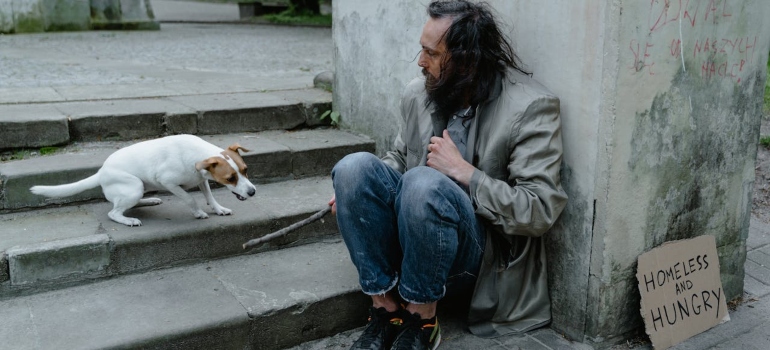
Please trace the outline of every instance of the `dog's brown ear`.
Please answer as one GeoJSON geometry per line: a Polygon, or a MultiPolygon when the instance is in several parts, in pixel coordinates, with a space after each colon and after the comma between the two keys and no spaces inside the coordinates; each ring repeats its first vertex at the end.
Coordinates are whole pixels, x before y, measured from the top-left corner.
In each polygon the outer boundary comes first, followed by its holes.
{"type": "Polygon", "coordinates": [[[237,143],[234,144],[228,147],[228,149],[239,154],[241,153],[238,151],[249,152],[249,150],[244,148],[237,143]]]}
{"type": "Polygon", "coordinates": [[[209,169],[215,167],[218,163],[218,159],[214,157],[211,157],[199,162],[195,163],[195,169],[199,171],[205,169],[209,169]]]}

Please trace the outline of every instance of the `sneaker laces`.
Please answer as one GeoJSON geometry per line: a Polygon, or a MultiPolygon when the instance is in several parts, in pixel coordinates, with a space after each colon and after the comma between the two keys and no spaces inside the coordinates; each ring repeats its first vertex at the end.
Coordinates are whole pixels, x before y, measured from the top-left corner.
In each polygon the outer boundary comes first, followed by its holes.
{"type": "Polygon", "coordinates": [[[411,315],[407,320],[393,347],[394,350],[428,349],[432,350],[437,348],[440,341],[440,329],[436,315],[430,319],[422,319],[420,315],[415,313],[411,315]],[[419,341],[421,346],[414,343],[419,341]]]}
{"type": "Polygon", "coordinates": [[[399,311],[389,312],[382,308],[375,309],[373,306],[370,311],[370,315],[368,319],[367,325],[359,338],[354,345],[354,349],[360,346],[370,346],[367,344],[375,344],[384,341],[384,345],[389,346],[393,339],[397,333],[397,329],[389,330],[388,327],[394,327],[399,328],[404,323],[403,319],[398,315],[402,314],[399,311]],[[384,336],[391,339],[379,339],[384,336]]]}

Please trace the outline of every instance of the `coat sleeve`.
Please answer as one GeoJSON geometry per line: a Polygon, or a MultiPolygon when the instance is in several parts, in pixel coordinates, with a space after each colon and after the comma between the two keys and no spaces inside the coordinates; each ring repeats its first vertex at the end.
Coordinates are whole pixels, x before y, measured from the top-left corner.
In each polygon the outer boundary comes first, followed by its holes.
{"type": "Polygon", "coordinates": [[[382,158],[383,162],[395,170],[401,173],[404,173],[406,168],[406,155],[407,149],[402,137],[404,133],[404,124],[402,121],[399,132],[396,137],[394,141],[394,145],[392,150],[387,152],[382,158]]]}
{"type": "Polygon", "coordinates": [[[403,174],[406,170],[407,166],[407,157],[408,147],[404,139],[408,136],[406,128],[410,122],[409,117],[416,115],[415,109],[419,107],[419,101],[415,96],[423,83],[416,78],[407,85],[401,97],[400,112],[401,119],[398,133],[393,144],[393,148],[384,155],[382,159],[385,163],[395,170],[403,174]]]}
{"type": "Polygon", "coordinates": [[[498,230],[508,235],[541,236],[551,227],[560,214],[566,204],[567,197],[561,186],[560,179],[560,170],[562,159],[562,144],[559,100],[554,97],[543,97],[533,101],[512,126],[508,148],[512,150],[508,159],[507,170],[509,175],[507,181],[492,178],[477,168],[472,176],[470,186],[471,196],[476,207],[476,213],[487,220],[498,230]]]}

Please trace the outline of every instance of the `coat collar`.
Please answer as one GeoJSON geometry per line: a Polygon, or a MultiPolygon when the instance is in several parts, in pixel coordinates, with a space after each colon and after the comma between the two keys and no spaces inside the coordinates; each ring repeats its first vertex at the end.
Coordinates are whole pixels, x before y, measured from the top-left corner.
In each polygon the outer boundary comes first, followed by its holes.
{"type": "MultiPolygon", "coordinates": [[[[475,115],[473,124],[475,124],[480,114],[482,107],[489,102],[498,98],[501,93],[502,89],[502,81],[504,77],[502,74],[498,74],[496,78],[494,83],[493,88],[488,97],[482,105],[476,107],[475,115]]],[[[443,132],[447,127],[448,120],[445,118],[440,118],[434,109],[430,114],[433,128],[433,136],[441,137],[443,134],[443,132]]],[[[516,82],[513,77],[508,78],[514,83],[516,82]]],[[[512,74],[506,74],[509,76],[512,74]]],[[[474,143],[468,143],[471,145],[474,143]]]]}

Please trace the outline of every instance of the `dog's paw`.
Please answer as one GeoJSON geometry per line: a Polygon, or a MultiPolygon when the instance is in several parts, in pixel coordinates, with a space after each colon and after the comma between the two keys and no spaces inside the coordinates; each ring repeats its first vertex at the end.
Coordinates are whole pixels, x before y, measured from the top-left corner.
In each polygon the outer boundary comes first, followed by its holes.
{"type": "Polygon", "coordinates": [[[126,217],[124,221],[120,222],[123,224],[127,226],[133,227],[137,226],[136,227],[143,225],[142,224],[141,220],[134,218],[130,218],[126,217]]]}
{"type": "Polygon", "coordinates": [[[109,217],[114,221],[121,224],[132,227],[137,226],[141,226],[142,224],[141,220],[140,220],[136,218],[126,217],[121,214],[123,213],[117,213],[113,211],[112,211],[108,213],[108,217],[109,217]]]}
{"type": "Polygon", "coordinates": [[[199,209],[192,214],[198,219],[207,219],[209,216],[204,211],[199,209]]]}
{"type": "Polygon", "coordinates": [[[219,206],[221,207],[215,208],[213,208],[215,211],[217,215],[222,216],[230,215],[232,214],[232,210],[224,207],[219,206]]]}

